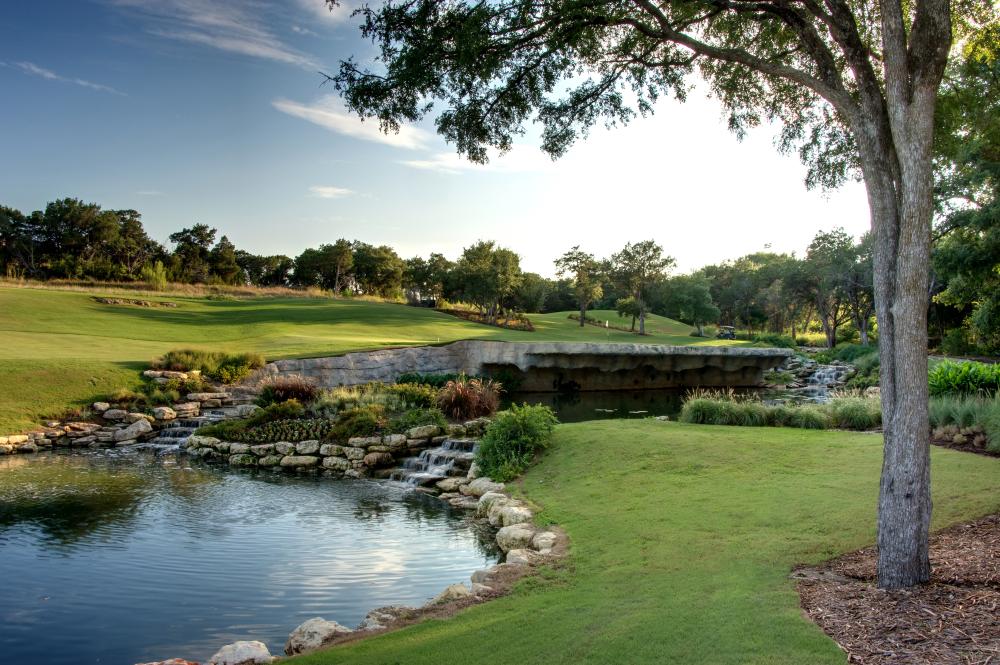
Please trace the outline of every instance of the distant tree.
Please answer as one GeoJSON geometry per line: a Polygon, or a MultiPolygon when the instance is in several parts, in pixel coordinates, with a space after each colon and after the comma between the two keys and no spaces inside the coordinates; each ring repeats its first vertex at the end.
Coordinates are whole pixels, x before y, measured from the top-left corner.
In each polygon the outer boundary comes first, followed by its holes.
{"type": "Polygon", "coordinates": [[[246,279],[250,284],[261,287],[278,286],[285,286],[289,284],[294,266],[294,260],[284,255],[261,256],[242,250],[236,250],[236,262],[244,274],[246,279]]]}
{"type": "Polygon", "coordinates": [[[574,309],[579,306],[575,290],[575,284],[573,280],[569,279],[559,279],[552,283],[551,287],[546,296],[543,312],[561,312],[574,309]]]}
{"type": "Polygon", "coordinates": [[[499,247],[492,241],[479,241],[464,249],[454,271],[455,278],[453,286],[462,299],[474,305],[492,321],[497,320],[506,303],[522,280],[519,255],[508,249],[499,247]]]}
{"type": "Polygon", "coordinates": [[[839,326],[849,320],[851,314],[846,306],[845,279],[854,264],[855,250],[853,238],[842,229],[838,228],[832,231],[818,233],[809,245],[805,259],[810,289],[813,297],[816,311],[826,338],[827,347],[832,348],[837,343],[837,333],[839,326]]]}
{"type": "Polygon", "coordinates": [[[710,288],[710,282],[706,278],[695,275],[682,275],[665,280],[656,287],[657,297],[653,305],[654,311],[668,317],[678,319],[695,327],[699,336],[704,336],[704,324],[718,320],[721,311],[713,304],[710,288]]]}
{"type": "Polygon", "coordinates": [[[245,280],[244,274],[237,261],[237,251],[235,245],[224,235],[210,252],[209,261],[212,275],[223,283],[233,285],[245,280]]]}
{"type": "Polygon", "coordinates": [[[208,281],[211,274],[211,251],[215,240],[216,230],[204,224],[196,224],[189,228],[185,228],[170,235],[169,240],[176,245],[171,256],[171,270],[176,281],[192,283],[204,283],[208,281]]]}
{"type": "Polygon", "coordinates": [[[555,261],[557,275],[562,277],[570,274],[579,312],[579,326],[584,327],[587,309],[593,301],[599,299],[603,294],[601,282],[602,275],[601,264],[592,254],[582,251],[577,244],[555,261]]]}
{"type": "Polygon", "coordinates": [[[110,248],[112,261],[116,264],[121,279],[140,279],[142,267],[166,259],[165,249],[160,244],[149,237],[144,229],[139,212],[130,209],[113,211],[118,220],[118,230],[117,237],[110,248]]]}
{"type": "Polygon", "coordinates": [[[875,311],[872,243],[871,234],[865,234],[859,243],[854,246],[854,252],[851,258],[851,263],[844,275],[843,287],[845,303],[852,321],[859,332],[861,344],[868,345],[870,323],[875,311]]]}
{"type": "Polygon", "coordinates": [[[354,248],[351,242],[345,239],[339,239],[332,245],[327,245],[323,255],[332,261],[333,279],[331,287],[336,294],[340,294],[344,285],[350,274],[354,264],[354,248]]]}
{"type": "Polygon", "coordinates": [[[360,242],[355,242],[353,246],[353,261],[355,286],[360,293],[385,297],[398,297],[402,289],[404,262],[390,246],[375,246],[360,242]]]}
{"type": "Polygon", "coordinates": [[[615,301],[615,310],[619,317],[626,318],[631,318],[631,331],[635,331],[636,320],[643,315],[643,308],[639,301],[633,295],[628,297],[620,298],[615,301]]]}
{"type": "Polygon", "coordinates": [[[553,285],[550,281],[535,273],[526,272],[521,275],[520,283],[513,290],[512,298],[513,308],[519,312],[530,313],[538,313],[543,311],[547,294],[553,285]]]}
{"type": "Polygon", "coordinates": [[[661,247],[650,239],[633,244],[629,243],[620,251],[611,256],[609,274],[635,301],[640,335],[645,334],[645,322],[647,307],[645,300],[647,288],[665,276],[668,270],[675,265],[674,258],[664,255],[661,247]]]}

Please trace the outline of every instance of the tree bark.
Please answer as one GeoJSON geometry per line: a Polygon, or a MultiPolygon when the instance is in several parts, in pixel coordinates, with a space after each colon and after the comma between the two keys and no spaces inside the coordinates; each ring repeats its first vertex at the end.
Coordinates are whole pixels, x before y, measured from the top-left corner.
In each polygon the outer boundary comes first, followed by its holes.
{"type": "Polygon", "coordinates": [[[586,302],[582,300],[580,302],[580,312],[579,323],[580,327],[585,327],[585,322],[586,302]]]}

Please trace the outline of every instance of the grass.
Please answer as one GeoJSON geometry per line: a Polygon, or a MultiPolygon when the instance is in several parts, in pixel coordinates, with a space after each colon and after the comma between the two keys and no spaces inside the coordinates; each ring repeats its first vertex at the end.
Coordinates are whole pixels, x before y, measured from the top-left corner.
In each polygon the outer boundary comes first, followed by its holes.
{"type": "MultiPolygon", "coordinates": [[[[568,564],[521,583],[510,596],[464,611],[451,619],[430,621],[398,632],[288,661],[293,665],[439,664],[443,654],[453,654],[461,662],[490,662],[498,665],[647,663],[724,664],[844,664],[844,653],[803,615],[788,572],[798,563],[815,563],[869,544],[875,539],[875,510],[881,460],[881,436],[856,433],[702,426],[646,421],[603,421],[559,426],[545,457],[523,478],[522,493],[545,508],[538,519],[562,525],[573,542],[568,564]]],[[[933,448],[934,529],[1000,509],[1000,460],[933,448]]]]}
{"type": "MultiPolygon", "coordinates": [[[[564,313],[533,315],[536,333],[504,330],[468,322],[439,312],[390,303],[322,298],[265,297],[230,299],[159,294],[149,298],[177,303],[177,308],[149,308],[98,304],[86,290],[0,287],[0,368],[4,381],[0,388],[0,433],[16,432],[36,425],[39,418],[58,414],[68,405],[86,403],[98,395],[135,383],[135,371],[171,349],[187,348],[234,353],[257,352],[269,359],[331,355],[357,350],[442,343],[463,339],[489,339],[519,341],[606,341],[622,343],[717,344],[721,341],[688,337],[689,326],[662,317],[650,316],[648,326],[653,334],[645,337],[588,326],[581,328],[564,313]]],[[[614,312],[596,312],[604,317],[614,312]]]]}

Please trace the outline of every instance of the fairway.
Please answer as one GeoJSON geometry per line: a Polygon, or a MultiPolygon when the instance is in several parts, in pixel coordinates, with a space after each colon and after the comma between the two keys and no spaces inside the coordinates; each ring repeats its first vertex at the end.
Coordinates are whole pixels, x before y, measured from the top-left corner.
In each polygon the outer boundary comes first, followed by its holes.
{"type": "MultiPolygon", "coordinates": [[[[511,331],[469,322],[433,310],[390,303],[343,299],[293,298],[212,299],[203,297],[148,297],[152,300],[176,303],[175,309],[99,304],[87,292],[0,287],[0,367],[6,379],[0,390],[0,432],[9,433],[32,427],[41,418],[57,414],[68,406],[84,404],[101,394],[135,382],[138,371],[153,358],[173,348],[183,347],[238,352],[260,352],[268,359],[333,355],[355,350],[444,343],[466,338],[517,341],[573,341],[676,344],[734,344],[711,339],[689,337],[690,326],[653,315],[646,321],[650,334],[642,338],[627,332],[584,326],[567,318],[568,312],[532,315],[536,332],[511,331]]],[[[629,324],[613,312],[593,312],[593,316],[620,325],[629,324]]]]}
{"type": "MultiPolygon", "coordinates": [[[[437,665],[443,661],[505,665],[602,664],[812,664],[846,662],[839,647],[803,616],[789,573],[795,564],[818,562],[873,542],[882,443],[880,436],[839,432],[699,426],[649,421],[595,421],[558,427],[554,443],[539,464],[526,473],[520,489],[544,508],[537,519],[562,525],[573,542],[567,565],[521,583],[511,595],[465,611],[451,619],[430,621],[395,633],[292,660],[296,665],[381,665],[396,663],[437,665]]],[[[933,447],[934,529],[1000,509],[1000,460],[933,447]]]]}

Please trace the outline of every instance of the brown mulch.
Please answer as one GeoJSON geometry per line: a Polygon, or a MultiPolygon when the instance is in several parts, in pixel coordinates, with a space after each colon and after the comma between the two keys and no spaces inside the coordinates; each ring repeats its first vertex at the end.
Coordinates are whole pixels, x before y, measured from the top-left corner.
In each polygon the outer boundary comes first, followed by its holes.
{"type": "Polygon", "coordinates": [[[797,579],[802,608],[847,654],[849,663],[873,664],[1000,665],[1000,515],[993,515],[969,524],[959,525],[937,533],[931,538],[930,555],[933,573],[930,583],[913,589],[890,591],[879,590],[875,585],[876,555],[874,548],[859,550],[817,567],[801,567],[792,575],[797,579]]]}

